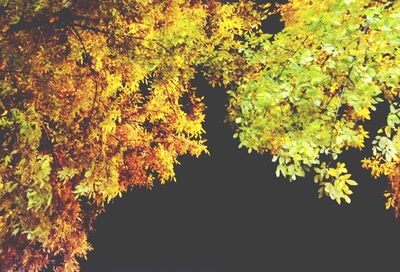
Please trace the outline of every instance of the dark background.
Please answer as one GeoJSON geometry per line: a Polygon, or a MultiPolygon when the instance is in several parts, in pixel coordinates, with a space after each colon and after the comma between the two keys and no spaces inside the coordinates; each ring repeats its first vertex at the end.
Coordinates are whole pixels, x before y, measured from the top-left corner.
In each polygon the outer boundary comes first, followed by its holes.
{"type": "MultiPolygon", "coordinates": [[[[386,179],[373,180],[368,171],[361,168],[360,160],[370,154],[370,144],[362,154],[356,150],[347,151],[340,159],[346,163],[354,178],[360,184],[355,188],[351,205],[344,204],[340,206],[328,198],[318,199],[316,186],[310,177],[291,183],[287,180],[275,177],[275,165],[269,155],[248,154],[246,150],[238,148],[238,141],[232,138],[233,130],[224,122],[228,97],[223,88],[211,88],[199,75],[194,82],[207,106],[205,127],[210,156],[204,155],[199,158],[181,157],[181,165],[176,168],[177,182],[164,185],[156,184],[153,190],[135,189],[110,205],[105,213],[100,216],[95,224],[95,231],[91,233],[90,240],[94,247],[87,260],[81,262],[81,272],[209,272],[240,271],[248,272],[269,271],[323,271],[337,269],[343,271],[362,271],[383,271],[389,268],[399,271],[398,266],[400,238],[400,223],[391,212],[385,210],[383,193],[386,186],[386,179]]],[[[367,129],[376,129],[383,124],[387,109],[381,107],[366,125],[367,129]]],[[[262,25],[267,32],[278,32],[283,26],[276,15],[262,25]]]]}

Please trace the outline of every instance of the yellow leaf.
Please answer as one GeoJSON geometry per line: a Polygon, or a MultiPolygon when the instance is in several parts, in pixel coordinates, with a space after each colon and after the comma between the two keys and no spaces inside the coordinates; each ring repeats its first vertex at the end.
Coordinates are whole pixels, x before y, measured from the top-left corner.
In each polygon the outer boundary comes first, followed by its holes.
{"type": "Polygon", "coordinates": [[[391,133],[391,128],[388,126],[386,126],[384,130],[387,137],[390,137],[391,133]]]}

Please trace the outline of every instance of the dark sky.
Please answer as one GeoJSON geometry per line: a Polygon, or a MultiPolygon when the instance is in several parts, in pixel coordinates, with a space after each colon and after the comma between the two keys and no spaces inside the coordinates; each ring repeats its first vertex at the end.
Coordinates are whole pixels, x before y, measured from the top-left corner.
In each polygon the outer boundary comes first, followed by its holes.
{"type": "MultiPolygon", "coordinates": [[[[198,88],[200,96],[204,96],[207,107],[205,129],[211,156],[204,155],[197,159],[189,157],[181,157],[181,165],[176,168],[177,182],[164,185],[157,184],[153,190],[135,189],[114,202],[97,220],[94,231],[89,238],[95,249],[81,265],[81,272],[211,272],[240,271],[247,272],[270,271],[323,271],[337,269],[344,271],[381,271],[398,266],[400,238],[400,222],[394,218],[393,214],[385,210],[383,192],[386,186],[386,179],[373,180],[368,171],[361,168],[360,159],[370,154],[368,149],[363,154],[353,149],[340,158],[347,163],[354,179],[360,183],[354,191],[351,205],[344,204],[340,206],[328,198],[318,199],[316,186],[310,177],[291,183],[275,176],[275,165],[269,155],[248,154],[246,150],[238,149],[238,142],[232,138],[233,131],[224,121],[228,96],[223,88],[211,88],[199,77],[194,83],[198,88]]],[[[381,126],[386,109],[382,108],[375,115],[375,120],[366,124],[369,129],[381,126]]],[[[272,30],[280,29],[276,17],[266,24],[272,30]]]]}

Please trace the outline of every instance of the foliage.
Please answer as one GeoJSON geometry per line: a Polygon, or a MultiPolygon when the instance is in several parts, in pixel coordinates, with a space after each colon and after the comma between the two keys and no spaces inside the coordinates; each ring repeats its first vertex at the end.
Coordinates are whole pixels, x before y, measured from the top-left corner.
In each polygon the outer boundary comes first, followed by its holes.
{"type": "Polygon", "coordinates": [[[237,129],[234,135],[249,152],[270,153],[278,165],[275,174],[286,176],[292,181],[309,173],[313,175],[320,197],[325,195],[338,202],[351,202],[352,187],[357,185],[345,165],[337,159],[348,148],[365,149],[365,140],[375,131],[366,131],[364,123],[380,103],[390,107],[386,125],[379,130],[373,142],[372,156],[361,161],[364,168],[370,168],[374,178],[384,174],[389,177],[386,208],[393,207],[398,215],[400,204],[400,100],[400,2],[396,0],[345,0],[307,1],[293,0],[278,8],[287,26],[277,35],[266,34],[258,28],[267,13],[268,5],[260,5],[244,0],[231,3],[214,0],[107,0],[103,1],[53,0],[0,0],[0,271],[38,271],[49,267],[57,271],[79,271],[77,257],[84,257],[91,248],[87,236],[97,215],[103,211],[106,204],[135,186],[151,188],[156,179],[163,183],[174,179],[174,167],[178,162],[178,157],[185,154],[196,156],[207,152],[203,137],[204,105],[191,83],[195,73],[201,72],[212,85],[220,84],[230,88],[229,119],[237,129]]]}
{"type": "Polygon", "coordinates": [[[309,173],[316,175],[314,180],[320,187],[320,196],[326,195],[340,203],[342,198],[350,204],[350,187],[358,184],[351,180],[344,164],[340,162],[334,163],[345,149],[353,148],[362,149],[370,132],[365,130],[363,124],[365,120],[369,120],[378,103],[390,105],[390,112],[387,118],[387,126],[380,130],[373,144],[373,157],[363,161],[363,166],[372,169],[373,176],[384,174],[389,176],[388,202],[387,207],[393,206],[398,211],[400,204],[399,135],[400,53],[400,1],[345,0],[309,1],[293,0],[279,8],[286,25],[282,32],[274,36],[268,34],[252,32],[246,35],[246,45],[239,49],[249,64],[259,67],[258,73],[245,74],[239,83],[230,93],[229,118],[237,130],[234,136],[239,138],[241,146],[245,146],[250,152],[254,150],[260,153],[268,152],[273,155],[273,160],[278,162],[276,173],[287,177],[292,181],[309,173]]]}
{"type": "Polygon", "coordinates": [[[189,153],[194,156],[207,152],[203,136],[204,105],[189,82],[199,68],[213,84],[235,79],[232,68],[238,70],[245,59],[234,49],[244,44],[240,37],[257,27],[266,14],[266,6],[256,7],[247,0],[231,4],[213,0],[199,1],[172,0],[168,1],[144,0],[139,1],[119,0],[94,1],[28,0],[0,0],[0,230],[0,271],[37,271],[51,266],[56,271],[79,271],[76,257],[84,257],[91,247],[86,237],[96,216],[104,209],[104,205],[134,186],[151,188],[156,178],[163,183],[174,179],[174,167],[178,162],[178,156],[189,153]]]}

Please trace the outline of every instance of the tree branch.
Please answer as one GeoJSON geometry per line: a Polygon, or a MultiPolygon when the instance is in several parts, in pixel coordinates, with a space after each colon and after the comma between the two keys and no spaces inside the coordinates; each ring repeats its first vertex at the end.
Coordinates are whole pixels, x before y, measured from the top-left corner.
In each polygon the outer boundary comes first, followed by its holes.
{"type": "Polygon", "coordinates": [[[286,63],[282,68],[277,76],[276,78],[275,76],[275,80],[279,79],[280,77],[287,67],[287,65],[289,61],[289,59],[293,57],[304,45],[305,43],[308,39],[310,35],[307,35],[300,45],[297,49],[293,51],[292,55],[287,59],[286,63]]]}

